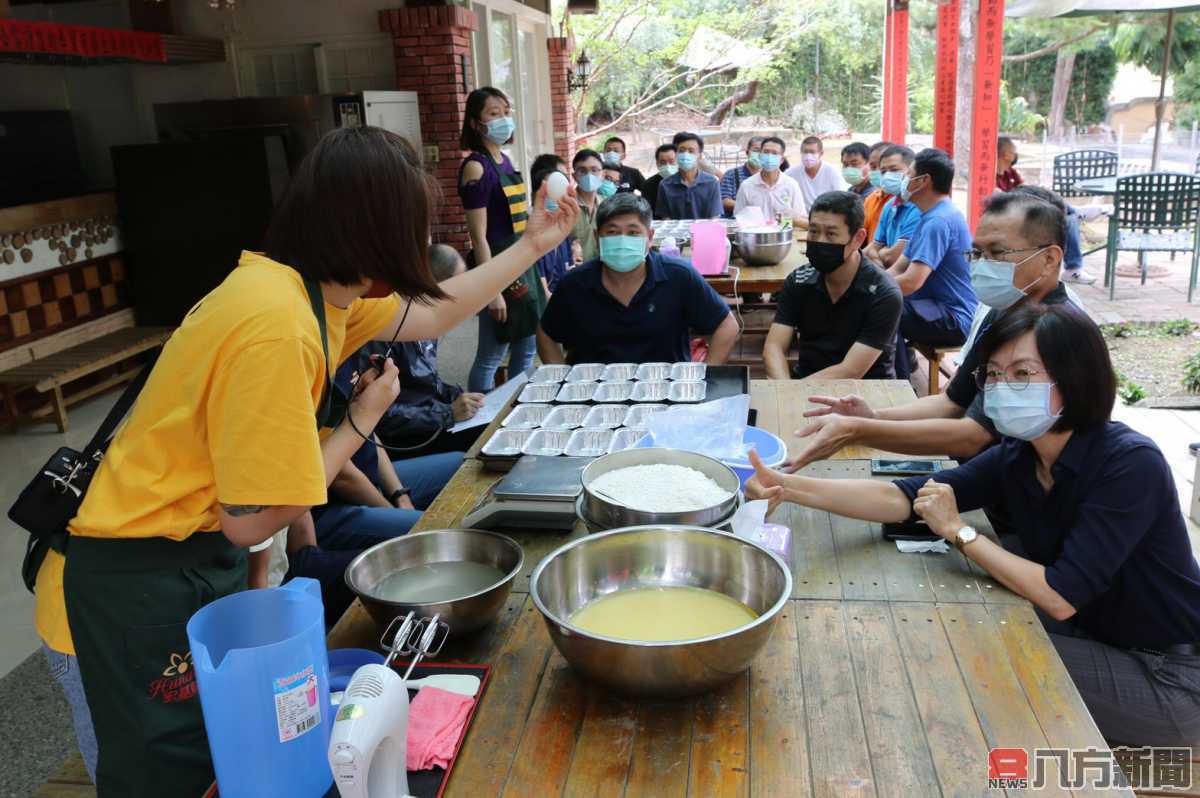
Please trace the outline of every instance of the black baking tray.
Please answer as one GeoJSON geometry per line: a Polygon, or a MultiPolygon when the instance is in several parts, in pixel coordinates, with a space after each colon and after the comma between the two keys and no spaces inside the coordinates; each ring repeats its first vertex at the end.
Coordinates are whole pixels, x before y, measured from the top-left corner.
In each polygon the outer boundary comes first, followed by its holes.
{"type": "MultiPolygon", "coordinates": [[[[719,365],[709,365],[706,370],[706,402],[743,394],[749,394],[750,390],[749,366],[719,365]]],[[[487,470],[497,472],[508,472],[523,455],[499,456],[489,456],[480,451],[477,458],[487,470]]],[[[594,402],[586,401],[571,404],[595,404],[594,402]]],[[[611,404],[636,404],[631,401],[611,404]]],[[[485,441],[481,440],[478,445],[482,446],[485,441]]],[[[559,403],[551,401],[552,406],[559,403]]],[[[666,404],[682,404],[666,402],[666,404]]],[[[516,408],[516,402],[511,407],[516,408]]]]}

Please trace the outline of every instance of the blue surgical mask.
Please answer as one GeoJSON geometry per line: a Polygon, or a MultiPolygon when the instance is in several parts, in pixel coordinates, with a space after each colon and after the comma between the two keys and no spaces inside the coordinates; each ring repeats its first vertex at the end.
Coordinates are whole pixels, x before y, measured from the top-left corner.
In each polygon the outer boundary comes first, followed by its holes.
{"type": "Polygon", "coordinates": [[[603,161],[606,165],[615,166],[619,166],[622,160],[620,152],[615,151],[608,151],[603,154],[603,161]]]}
{"type": "Polygon", "coordinates": [[[658,173],[664,180],[678,172],[678,166],[673,163],[666,163],[658,167],[658,173]]]}
{"type": "Polygon", "coordinates": [[[687,152],[679,152],[677,155],[677,163],[680,169],[686,171],[690,171],[695,168],[698,160],[697,155],[687,152]]]}
{"type": "Polygon", "coordinates": [[[909,188],[910,180],[909,175],[904,175],[901,181],[899,195],[902,201],[907,202],[911,199],[911,192],[909,188]]]}
{"type": "Polygon", "coordinates": [[[597,193],[602,197],[607,199],[617,193],[618,186],[610,180],[604,179],[597,190],[597,193]]]}
{"type": "Polygon", "coordinates": [[[863,181],[863,171],[861,167],[851,167],[847,166],[842,169],[842,178],[849,186],[856,186],[863,181]]]}
{"type": "Polygon", "coordinates": [[[1061,414],[1051,414],[1050,409],[1052,383],[1030,383],[1019,389],[1003,382],[986,385],[984,392],[984,411],[993,422],[1001,435],[1027,441],[1031,441],[1047,433],[1057,422],[1061,414]]]}
{"type": "Polygon", "coordinates": [[[877,188],[881,187],[881,182],[882,174],[877,171],[872,171],[869,177],[869,181],[871,186],[877,188]]]}
{"type": "Polygon", "coordinates": [[[906,177],[902,172],[888,172],[882,174],[880,178],[880,188],[885,192],[891,195],[900,195],[901,189],[904,184],[906,177]]]}
{"type": "Polygon", "coordinates": [[[760,158],[762,171],[771,172],[777,171],[781,167],[782,155],[771,153],[763,153],[760,158]]]}
{"type": "Polygon", "coordinates": [[[1028,289],[1038,282],[1039,278],[1023,288],[1017,288],[1013,283],[1016,268],[1031,258],[1035,257],[1045,250],[1039,250],[1018,263],[989,259],[981,259],[973,265],[970,277],[971,284],[980,302],[1000,312],[1007,309],[1026,297],[1028,289]]]}
{"type": "Polygon", "coordinates": [[[597,191],[604,180],[601,175],[591,173],[587,173],[577,178],[579,189],[587,193],[593,193],[597,191]]]}
{"type": "Polygon", "coordinates": [[[504,116],[494,118],[487,123],[487,138],[496,144],[501,145],[507,143],[511,138],[515,129],[515,123],[512,116],[504,116]]]}
{"type": "Polygon", "coordinates": [[[756,168],[761,168],[762,164],[762,154],[759,152],[750,152],[747,161],[750,166],[756,168]]]}
{"type": "Polygon", "coordinates": [[[640,236],[611,235],[599,237],[599,255],[604,264],[615,271],[625,273],[633,271],[645,261],[647,238],[640,236]]]}

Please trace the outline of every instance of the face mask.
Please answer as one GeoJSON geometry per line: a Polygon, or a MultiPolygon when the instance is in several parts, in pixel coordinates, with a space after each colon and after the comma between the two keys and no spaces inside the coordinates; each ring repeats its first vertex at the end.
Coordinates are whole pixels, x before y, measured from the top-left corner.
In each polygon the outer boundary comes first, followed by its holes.
{"type": "Polygon", "coordinates": [[[646,238],[639,236],[612,235],[599,238],[599,255],[604,264],[615,271],[623,273],[631,272],[643,263],[646,253],[646,238]]]}
{"type": "Polygon", "coordinates": [[[1054,383],[1031,383],[1018,390],[1004,382],[986,385],[984,392],[984,411],[1002,435],[1028,441],[1041,437],[1053,427],[1062,414],[1050,414],[1051,388],[1054,383]]]}
{"type": "Polygon", "coordinates": [[[910,179],[908,175],[904,175],[901,182],[899,195],[902,201],[906,202],[910,201],[912,197],[912,193],[909,187],[910,179]]]}
{"type": "Polygon", "coordinates": [[[979,300],[986,305],[999,311],[1005,310],[1026,297],[1028,289],[1040,281],[1041,277],[1022,289],[1014,286],[1013,281],[1016,268],[1044,250],[1039,250],[1032,255],[1017,263],[999,260],[981,259],[974,264],[970,277],[971,283],[979,300]]]}
{"type": "Polygon", "coordinates": [[[905,179],[905,174],[898,172],[887,172],[880,175],[880,188],[885,192],[891,195],[899,195],[905,179]]]}
{"type": "Polygon", "coordinates": [[[665,179],[677,173],[679,167],[675,164],[669,163],[658,166],[658,174],[665,179]]]}
{"type": "Polygon", "coordinates": [[[863,181],[863,171],[861,167],[844,167],[842,171],[842,176],[844,181],[851,186],[856,186],[863,181]]]}
{"type": "Polygon", "coordinates": [[[873,171],[870,173],[869,180],[871,187],[879,188],[881,185],[882,174],[877,171],[873,171]]]}
{"type": "Polygon", "coordinates": [[[782,155],[771,153],[763,153],[760,157],[761,167],[763,171],[772,172],[776,171],[780,168],[782,160],[782,155]]]}
{"type": "Polygon", "coordinates": [[[487,124],[487,138],[496,144],[501,145],[509,141],[511,138],[515,129],[515,122],[511,116],[505,116],[492,119],[487,124]]]}
{"type": "Polygon", "coordinates": [[[603,178],[599,175],[591,173],[586,173],[577,179],[580,190],[589,193],[594,193],[600,188],[603,178]]]}
{"type": "Polygon", "coordinates": [[[761,168],[762,164],[762,155],[758,152],[751,152],[748,156],[748,164],[755,168],[761,168]]]}
{"type": "Polygon", "coordinates": [[[602,180],[602,182],[597,190],[597,192],[601,197],[606,198],[613,196],[617,191],[617,185],[610,180],[602,180]]]}
{"type": "Polygon", "coordinates": [[[619,166],[621,163],[622,158],[620,153],[615,151],[608,151],[603,154],[603,161],[606,165],[619,166]]]}
{"type": "Polygon", "coordinates": [[[845,244],[809,241],[806,245],[806,253],[810,263],[820,274],[828,274],[840,267],[845,261],[845,244]]]}
{"type": "Polygon", "coordinates": [[[818,165],[821,161],[820,155],[812,153],[803,153],[801,157],[801,161],[806,168],[812,168],[818,165]]]}
{"type": "Polygon", "coordinates": [[[681,152],[677,154],[677,159],[678,167],[685,171],[690,171],[696,167],[698,156],[689,152],[681,152]]]}

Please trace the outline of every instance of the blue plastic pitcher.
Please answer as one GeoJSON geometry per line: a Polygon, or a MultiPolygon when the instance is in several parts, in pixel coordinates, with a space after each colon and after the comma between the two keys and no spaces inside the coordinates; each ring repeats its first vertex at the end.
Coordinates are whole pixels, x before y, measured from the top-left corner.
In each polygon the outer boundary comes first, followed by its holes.
{"type": "Polygon", "coordinates": [[[298,577],[279,588],[250,590],[220,598],[194,613],[187,626],[205,724],[221,798],[300,798],[324,796],[334,780],[326,759],[333,719],[330,712],[327,652],[324,634],[324,613],[319,581],[298,577]]]}

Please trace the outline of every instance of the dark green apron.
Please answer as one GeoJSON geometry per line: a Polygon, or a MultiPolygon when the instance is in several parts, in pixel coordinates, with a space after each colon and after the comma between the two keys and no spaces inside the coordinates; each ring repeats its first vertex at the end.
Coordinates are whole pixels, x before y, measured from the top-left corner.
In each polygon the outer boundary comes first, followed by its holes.
{"type": "MultiPolygon", "coordinates": [[[[507,307],[507,319],[505,323],[496,325],[497,341],[509,343],[535,334],[542,313],[545,309],[547,301],[536,262],[503,292],[507,307]]],[[[507,199],[512,220],[513,234],[509,239],[488,243],[493,257],[501,253],[515,242],[524,231],[528,218],[528,197],[523,180],[519,172],[507,175],[495,168],[501,189],[507,199]]],[[[484,159],[494,167],[494,163],[489,155],[484,159]]]]}
{"type": "MultiPolygon", "coordinates": [[[[67,616],[98,744],[97,789],[98,798],[159,798],[163,795],[200,798],[215,779],[185,625],[194,613],[208,603],[247,588],[247,553],[218,531],[195,533],[181,542],[161,537],[115,539],[72,536],[64,572],[67,616]]],[[[326,382],[317,421],[329,412],[328,348],[323,302],[318,284],[305,283],[319,325],[326,364],[326,382]]]]}

